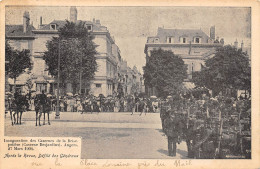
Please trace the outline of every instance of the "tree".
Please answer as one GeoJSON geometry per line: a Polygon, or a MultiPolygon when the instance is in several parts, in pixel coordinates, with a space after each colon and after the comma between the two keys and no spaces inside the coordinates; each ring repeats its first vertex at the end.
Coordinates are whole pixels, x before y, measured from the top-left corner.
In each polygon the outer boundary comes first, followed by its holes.
{"type": "Polygon", "coordinates": [[[185,78],[187,78],[187,67],[182,59],[171,51],[167,51],[160,49],[159,50],[155,50],[151,51],[151,56],[149,57],[147,62],[143,69],[144,69],[144,83],[146,87],[152,88],[154,87],[157,91],[158,92],[158,96],[166,97],[168,95],[174,95],[179,93],[182,89],[182,84],[185,78]]]}
{"type": "Polygon", "coordinates": [[[246,53],[241,50],[231,46],[227,45],[217,49],[215,56],[206,60],[205,65],[200,72],[195,72],[193,78],[195,84],[199,86],[204,86],[212,90],[214,95],[216,95],[221,91],[225,96],[227,93],[227,89],[232,90],[246,90],[251,91],[251,68],[249,63],[249,59],[246,53]]]}
{"type": "Polygon", "coordinates": [[[29,100],[31,97],[31,95],[34,83],[33,82],[34,77],[35,78],[33,73],[31,74],[30,74],[26,81],[25,85],[26,89],[27,91],[28,89],[29,95],[29,100]]]}
{"type": "Polygon", "coordinates": [[[10,78],[14,79],[14,87],[16,90],[16,79],[23,73],[32,69],[32,65],[31,58],[30,50],[26,49],[21,50],[23,51],[15,50],[10,46],[10,45],[6,39],[5,44],[5,58],[6,62],[5,64],[5,68],[6,76],[7,74],[10,78]]]}
{"type": "Polygon", "coordinates": [[[117,91],[118,95],[118,98],[120,98],[124,97],[124,94],[123,87],[121,83],[118,83],[117,91]]]}
{"type": "Polygon", "coordinates": [[[79,83],[80,75],[80,71],[81,73],[82,79],[90,81],[94,78],[94,74],[97,69],[97,65],[95,55],[97,54],[96,50],[96,46],[92,41],[94,37],[90,35],[83,21],[77,24],[67,21],[66,22],[65,26],[59,29],[59,37],[53,37],[52,40],[47,42],[46,47],[47,45],[47,50],[44,54],[43,58],[48,68],[49,73],[53,76],[57,78],[58,72],[58,65],[59,45],[60,42],[60,77],[61,83],[64,87],[67,82],[71,82],[74,92],[79,83]]]}

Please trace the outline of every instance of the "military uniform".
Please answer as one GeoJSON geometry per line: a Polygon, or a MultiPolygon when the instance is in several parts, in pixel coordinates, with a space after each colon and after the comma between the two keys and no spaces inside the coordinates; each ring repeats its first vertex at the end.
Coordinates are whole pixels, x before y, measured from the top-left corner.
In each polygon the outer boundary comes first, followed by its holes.
{"type": "Polygon", "coordinates": [[[163,131],[165,127],[164,126],[164,120],[167,118],[169,118],[169,113],[171,109],[171,105],[170,105],[169,101],[164,101],[161,105],[160,117],[161,119],[162,127],[163,131]]]}
{"type": "Polygon", "coordinates": [[[181,120],[177,115],[176,113],[173,117],[172,112],[170,118],[167,118],[164,120],[165,130],[164,129],[166,136],[167,134],[168,142],[168,148],[169,156],[176,156],[176,143],[180,141],[179,138],[181,137],[182,133],[183,126],[181,120]]]}

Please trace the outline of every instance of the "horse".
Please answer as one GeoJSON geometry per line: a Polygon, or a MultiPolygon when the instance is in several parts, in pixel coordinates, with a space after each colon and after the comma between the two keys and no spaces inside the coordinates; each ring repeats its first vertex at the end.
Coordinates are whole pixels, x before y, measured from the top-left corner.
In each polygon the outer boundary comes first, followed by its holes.
{"type": "Polygon", "coordinates": [[[36,95],[34,103],[35,103],[36,120],[36,127],[37,125],[37,120],[39,124],[39,126],[41,126],[40,121],[42,113],[44,114],[44,120],[43,125],[45,125],[45,113],[47,113],[48,115],[48,123],[50,126],[49,115],[50,110],[51,112],[51,101],[48,97],[46,100],[46,103],[45,104],[41,104],[40,101],[40,95],[38,95],[40,94],[36,95]]]}
{"type": "Polygon", "coordinates": [[[16,109],[16,104],[14,103],[14,99],[11,97],[9,97],[7,103],[8,101],[8,106],[7,110],[9,110],[10,114],[11,121],[12,127],[14,125],[16,121],[15,117],[16,109]]]}
{"type": "Polygon", "coordinates": [[[50,126],[49,115],[49,114],[51,110],[51,99],[49,98],[48,97],[44,108],[43,114],[44,112],[44,120],[43,125],[45,125],[45,113],[47,113],[48,119],[48,123],[50,126]]]}
{"type": "Polygon", "coordinates": [[[9,105],[11,106],[9,108],[11,120],[12,125],[17,124],[21,124],[22,115],[24,111],[26,111],[27,108],[29,104],[26,96],[20,95],[14,100],[10,99],[9,105]],[[16,118],[15,119],[15,114],[18,117],[16,118]]]}

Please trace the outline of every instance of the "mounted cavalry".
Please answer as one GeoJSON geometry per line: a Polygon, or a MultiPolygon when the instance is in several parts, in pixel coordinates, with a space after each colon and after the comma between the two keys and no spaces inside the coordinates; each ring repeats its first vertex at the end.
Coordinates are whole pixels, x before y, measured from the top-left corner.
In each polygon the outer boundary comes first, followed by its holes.
{"type": "Polygon", "coordinates": [[[10,114],[11,119],[11,123],[12,125],[17,124],[21,124],[21,121],[23,112],[25,112],[29,106],[27,95],[23,95],[22,96],[21,91],[16,91],[18,92],[15,92],[14,97],[10,96],[10,94],[7,100],[8,104],[7,104],[10,114]]]}
{"type": "Polygon", "coordinates": [[[42,113],[44,114],[44,120],[43,125],[45,125],[45,113],[47,113],[48,119],[48,124],[50,125],[49,117],[49,113],[51,110],[51,101],[45,94],[43,90],[41,94],[37,94],[34,101],[35,106],[36,118],[36,125],[37,127],[37,122],[38,120],[39,126],[41,126],[40,121],[42,113]]]}
{"type": "MultiPolygon", "coordinates": [[[[29,99],[28,95],[23,95],[22,96],[21,91],[17,91],[12,97],[12,94],[7,95],[6,102],[6,113],[5,111],[6,115],[8,111],[10,112],[11,124],[13,125],[22,123],[21,121],[23,112],[27,111],[29,107],[29,99]]],[[[42,93],[43,94],[37,94],[34,100],[34,103],[36,115],[36,127],[37,125],[37,120],[40,127],[41,126],[40,121],[42,113],[44,114],[44,118],[43,125],[45,125],[45,115],[47,112],[48,122],[48,123],[50,126],[49,113],[51,110],[51,100],[44,94],[44,90],[42,93]]]]}

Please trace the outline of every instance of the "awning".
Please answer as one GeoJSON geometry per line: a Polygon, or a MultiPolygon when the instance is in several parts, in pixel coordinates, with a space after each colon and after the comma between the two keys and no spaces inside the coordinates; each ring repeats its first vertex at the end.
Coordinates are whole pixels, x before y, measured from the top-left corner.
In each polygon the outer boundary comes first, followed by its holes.
{"type": "MultiPolygon", "coordinates": [[[[55,81],[55,79],[53,77],[44,75],[34,75],[32,78],[33,82],[36,83],[54,83],[55,81]]],[[[16,80],[16,85],[25,85],[27,81],[30,77],[30,75],[26,73],[24,73],[20,75],[16,80]]],[[[14,79],[8,78],[8,82],[10,85],[14,85],[14,79]]]]}
{"type": "Polygon", "coordinates": [[[192,82],[183,82],[183,85],[184,91],[191,91],[196,87],[194,83],[192,82]]]}
{"type": "MultiPolygon", "coordinates": [[[[17,79],[16,77],[16,85],[25,85],[26,82],[29,76],[27,73],[25,73],[21,74],[17,79]]],[[[8,82],[10,85],[14,85],[14,79],[8,78],[8,82]]]]}

